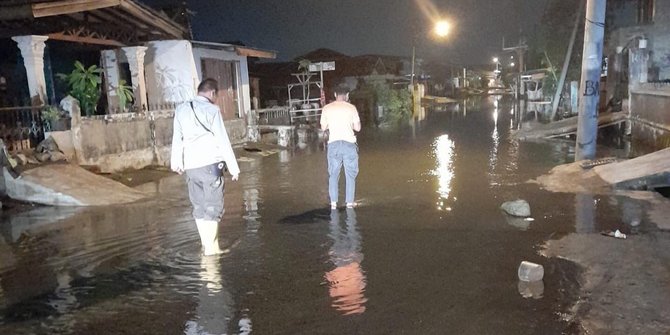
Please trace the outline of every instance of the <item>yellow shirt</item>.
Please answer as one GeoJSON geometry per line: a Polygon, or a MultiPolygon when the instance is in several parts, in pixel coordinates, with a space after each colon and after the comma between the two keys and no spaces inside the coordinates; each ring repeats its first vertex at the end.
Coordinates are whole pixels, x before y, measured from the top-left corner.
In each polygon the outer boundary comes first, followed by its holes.
{"type": "Polygon", "coordinates": [[[355,106],[345,101],[335,101],[325,106],[323,109],[320,122],[322,126],[329,130],[329,143],[336,141],[346,141],[352,143],[356,143],[356,138],[353,127],[354,123],[360,123],[359,115],[355,106]]]}

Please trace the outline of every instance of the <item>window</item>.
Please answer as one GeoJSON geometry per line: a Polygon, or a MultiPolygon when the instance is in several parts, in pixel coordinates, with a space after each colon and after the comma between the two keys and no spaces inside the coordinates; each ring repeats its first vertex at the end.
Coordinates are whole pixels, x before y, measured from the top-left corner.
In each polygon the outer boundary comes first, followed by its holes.
{"type": "Polygon", "coordinates": [[[638,24],[645,24],[652,23],[654,15],[655,0],[638,0],[637,17],[638,24]]]}

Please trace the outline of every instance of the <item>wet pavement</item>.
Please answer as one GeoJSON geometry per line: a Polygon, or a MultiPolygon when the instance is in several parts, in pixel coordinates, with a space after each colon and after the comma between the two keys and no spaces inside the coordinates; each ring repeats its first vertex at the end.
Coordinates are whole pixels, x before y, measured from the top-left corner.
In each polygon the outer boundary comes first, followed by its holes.
{"type": "Polygon", "coordinates": [[[327,181],[324,145],[314,142],[270,155],[248,152],[241,159],[241,181],[227,183],[221,243],[231,251],[220,258],[202,258],[183,180],[177,175],[143,187],[158,192],[154,200],[123,206],[82,209],[38,208],[3,216],[0,225],[0,334],[537,334],[575,333],[571,309],[579,297],[580,267],[564,259],[539,256],[540,245],[571,233],[587,233],[626,228],[642,234],[651,227],[642,219],[644,206],[626,198],[602,195],[589,196],[547,192],[526,181],[543,174],[556,165],[573,161],[573,143],[560,141],[544,142],[518,142],[507,139],[511,128],[518,127],[511,104],[484,99],[460,104],[453,109],[431,111],[426,119],[412,127],[384,130],[366,127],[359,137],[360,161],[357,194],[360,208],[327,210],[327,181]],[[529,288],[519,283],[516,270],[523,259],[545,265],[544,285],[529,288]],[[519,198],[529,200],[534,221],[511,219],[500,212],[501,203],[519,198]]]}

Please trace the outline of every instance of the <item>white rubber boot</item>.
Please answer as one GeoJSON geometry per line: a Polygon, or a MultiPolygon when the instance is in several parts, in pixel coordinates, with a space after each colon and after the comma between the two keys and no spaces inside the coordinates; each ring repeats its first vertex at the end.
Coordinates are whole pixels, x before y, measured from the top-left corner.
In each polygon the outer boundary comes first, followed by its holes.
{"type": "Polygon", "coordinates": [[[219,254],[223,252],[222,251],[219,246],[218,235],[218,221],[213,221],[201,219],[197,219],[196,224],[200,237],[204,255],[206,256],[219,254]]]}

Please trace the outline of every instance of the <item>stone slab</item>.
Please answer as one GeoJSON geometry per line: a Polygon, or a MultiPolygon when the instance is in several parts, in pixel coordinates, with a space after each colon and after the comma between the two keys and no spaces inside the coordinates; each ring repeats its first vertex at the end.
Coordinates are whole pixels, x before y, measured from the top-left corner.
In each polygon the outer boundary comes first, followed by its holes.
{"type": "Polygon", "coordinates": [[[18,179],[12,178],[4,167],[3,171],[6,187],[7,195],[13,199],[53,206],[102,206],[134,202],[146,198],[146,194],[109,179],[90,172],[78,166],[69,164],[51,164],[24,171],[18,179]]]}
{"type": "Polygon", "coordinates": [[[617,184],[623,182],[646,177],[670,172],[670,147],[656,152],[625,161],[608,164],[594,167],[593,169],[600,178],[611,184],[617,184]]]}

